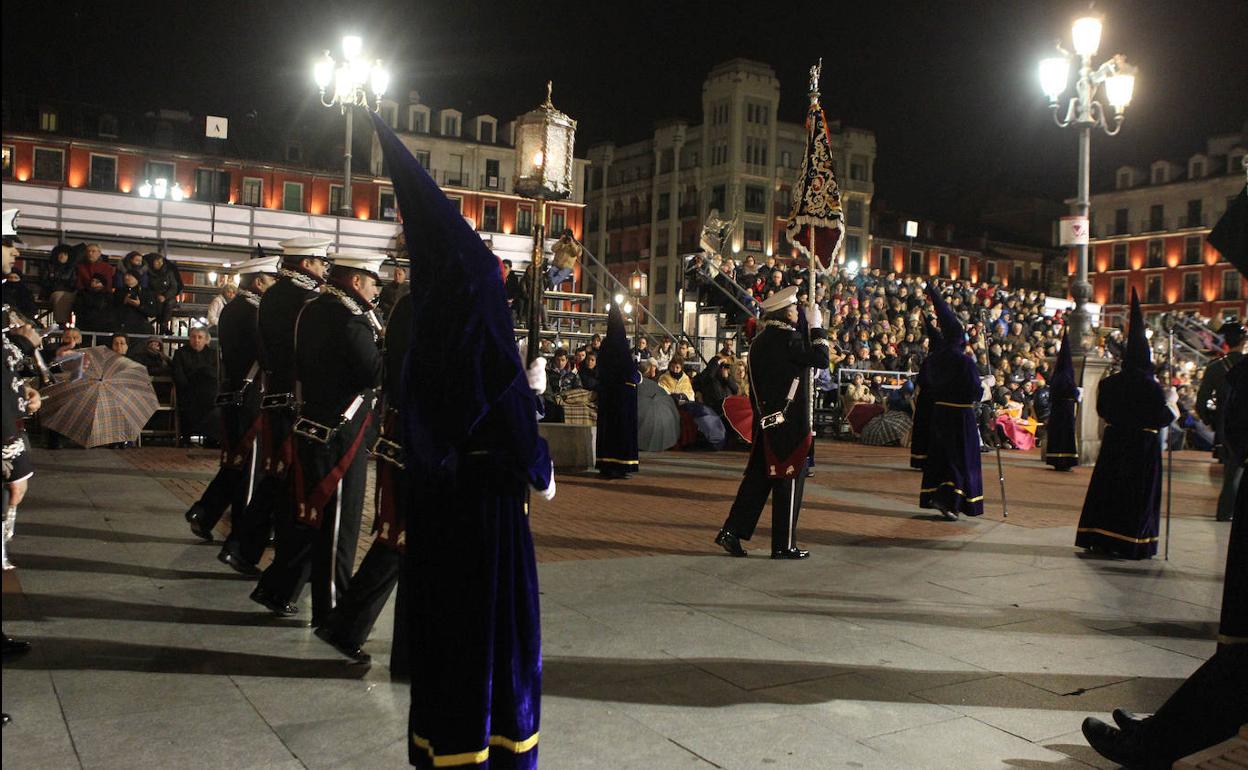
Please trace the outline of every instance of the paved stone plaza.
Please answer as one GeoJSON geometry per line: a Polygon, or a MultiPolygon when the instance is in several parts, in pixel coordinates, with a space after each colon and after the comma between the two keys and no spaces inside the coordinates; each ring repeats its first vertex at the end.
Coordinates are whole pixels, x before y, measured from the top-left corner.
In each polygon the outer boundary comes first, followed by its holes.
{"type": "MultiPolygon", "coordinates": [[[[1087,747],[1078,731],[1082,718],[1118,706],[1150,712],[1213,651],[1228,527],[1211,518],[1219,471],[1201,454],[1176,455],[1173,538],[1169,561],[1126,562],[1085,556],[1073,549],[1074,526],[1091,469],[1052,473],[1032,454],[1006,453],[1011,516],[1003,521],[993,456],[985,456],[987,514],[979,520],[946,523],[916,508],[918,473],[906,469],[906,451],[821,442],[819,473],[810,483],[798,538],[813,554],[806,562],[770,562],[765,527],[754,537],[752,559],[731,559],[710,543],[731,501],[745,457],[741,453],[644,455],[642,474],[625,483],[562,474],[556,501],[535,507],[532,520],[539,550],[545,660],[541,760],[544,768],[1111,768],[1087,747]]],[[[3,731],[5,768],[371,768],[404,766],[408,687],[390,682],[386,666],[392,623],[384,619],[367,648],[375,658],[371,670],[348,665],[297,621],[273,619],[246,598],[252,585],[215,561],[217,549],[192,539],[180,515],[212,475],[215,452],[143,449],[44,452],[11,549],[19,570],[4,574],[5,631],[35,644],[32,654],[4,665],[2,702],[15,721],[3,731]]]]}

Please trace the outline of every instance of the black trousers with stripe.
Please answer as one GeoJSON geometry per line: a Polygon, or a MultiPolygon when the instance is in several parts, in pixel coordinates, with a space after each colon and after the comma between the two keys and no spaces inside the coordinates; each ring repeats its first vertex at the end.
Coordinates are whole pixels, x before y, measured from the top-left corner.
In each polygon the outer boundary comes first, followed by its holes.
{"type": "Polygon", "coordinates": [[[796,547],[796,527],[802,501],[805,479],[804,467],[800,469],[795,479],[774,479],[767,476],[765,453],[760,439],[753,444],[744,474],[724,528],[744,540],[750,540],[769,496],[772,500],[772,551],[796,547]]]}

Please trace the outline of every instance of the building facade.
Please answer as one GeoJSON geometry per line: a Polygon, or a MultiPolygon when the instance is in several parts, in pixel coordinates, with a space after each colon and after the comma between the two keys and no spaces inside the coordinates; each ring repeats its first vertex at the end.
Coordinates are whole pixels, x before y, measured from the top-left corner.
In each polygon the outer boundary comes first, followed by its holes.
{"type": "MultiPolygon", "coordinates": [[[[783,238],[784,223],[790,208],[790,197],[805,147],[805,123],[779,120],[780,83],[771,65],[735,58],[712,68],[702,86],[701,123],[673,120],[659,123],[649,139],[624,145],[606,143],[590,146],[586,191],[586,243],[624,285],[634,269],[648,273],[649,293],[643,300],[660,323],[674,324],[681,312],[680,289],[684,255],[699,251],[699,234],[708,214],[716,209],[722,218],[738,217],[732,249],[735,258],[796,255],[796,250],[783,238]]],[[[876,150],[874,133],[829,122],[847,222],[845,259],[860,259],[867,253],[876,150]]]]}
{"type": "MultiPolygon", "coordinates": [[[[1094,301],[1103,304],[1110,315],[1122,313],[1128,305],[1132,288],[1138,291],[1146,316],[1174,310],[1195,312],[1219,323],[1222,317],[1244,316],[1244,278],[1207,243],[1207,235],[1245,184],[1245,148],[1248,143],[1246,132],[1209,138],[1204,151],[1192,155],[1183,163],[1157,159],[1146,168],[1124,166],[1115,171],[1114,188],[1091,195],[1091,235],[1088,267],[1094,301]]],[[[1076,257],[1073,249],[1070,255],[1070,272],[1074,274],[1076,257]]]]}

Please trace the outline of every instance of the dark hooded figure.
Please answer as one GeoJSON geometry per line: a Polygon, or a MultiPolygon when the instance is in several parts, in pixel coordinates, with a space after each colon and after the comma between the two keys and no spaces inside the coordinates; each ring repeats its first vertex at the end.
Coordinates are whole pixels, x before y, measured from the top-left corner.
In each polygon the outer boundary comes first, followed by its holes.
{"type": "MultiPolygon", "coordinates": [[[[1132,291],[1128,338],[1121,371],[1102,380],[1097,393],[1097,412],[1107,424],[1077,529],[1076,545],[1089,550],[1104,552],[1127,558],[1140,559],[1154,555],[1157,550],[1162,479],[1162,456],[1158,430],[1170,424],[1177,414],[1156,379],[1137,294],[1132,291]]],[[[1177,402],[1172,390],[1170,401],[1177,402]]]]}
{"type": "Polygon", "coordinates": [[[943,342],[939,349],[929,354],[928,378],[918,386],[927,392],[931,407],[927,444],[927,457],[924,463],[919,505],[923,508],[939,510],[946,519],[956,520],[959,513],[977,517],[983,513],[983,497],[977,408],[983,389],[975,360],[965,353],[965,331],[957,316],[941,296],[933,283],[928,283],[927,292],[935,310],[943,342]]]}
{"type": "Polygon", "coordinates": [[[1079,464],[1076,417],[1079,394],[1067,333],[1063,333],[1062,343],[1049,384],[1050,412],[1046,424],[1044,461],[1056,470],[1068,471],[1079,464]]]}
{"type": "Polygon", "coordinates": [[[922,470],[927,457],[929,425],[932,407],[929,389],[924,385],[930,381],[931,355],[943,348],[943,338],[937,326],[924,318],[925,333],[929,341],[929,353],[920,364],[916,378],[916,389],[914,399],[914,410],[910,446],[910,468],[922,470]]]}
{"type": "Polygon", "coordinates": [[[536,769],[541,687],[540,623],[537,573],[526,500],[530,486],[548,500],[555,490],[551,459],[537,426],[542,361],[532,360],[527,372],[517,350],[498,261],[383,120],[373,120],[393,181],[411,262],[412,329],[399,405],[410,494],[405,581],[410,590],[404,622],[410,633],[411,704],[408,727],[408,761],[420,768],[455,766],[536,769]]]}
{"type": "Polygon", "coordinates": [[[622,479],[639,470],[638,451],[638,405],[637,386],[640,380],[637,364],[632,357],[622,314],[617,304],[613,303],[609,311],[607,333],[598,354],[597,372],[598,378],[598,410],[596,448],[596,466],[603,478],[622,479]]]}

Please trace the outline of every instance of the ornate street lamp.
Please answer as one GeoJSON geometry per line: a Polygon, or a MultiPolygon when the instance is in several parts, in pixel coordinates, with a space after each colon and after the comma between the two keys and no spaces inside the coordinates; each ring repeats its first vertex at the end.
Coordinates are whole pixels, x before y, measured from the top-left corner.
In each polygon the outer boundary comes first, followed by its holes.
{"type": "Polygon", "coordinates": [[[515,127],[515,168],[514,187],[516,194],[537,201],[533,237],[533,250],[527,276],[530,292],[530,307],[528,323],[528,355],[530,361],[539,354],[544,283],[543,262],[547,200],[563,200],[572,193],[573,155],[576,121],[555,108],[551,101],[552,83],[548,80],[546,98],[541,105],[518,118],[515,127]]]}
{"type": "Polygon", "coordinates": [[[353,216],[351,204],[351,167],[352,151],[353,107],[358,106],[377,111],[380,99],[388,88],[390,75],[378,59],[372,64],[362,55],[363,43],[361,37],[350,35],[342,39],[343,62],[336,61],[327,49],[313,67],[313,76],[319,91],[322,105],[331,108],[337,106],[345,117],[344,172],[344,183],[338,212],[340,216],[353,216]],[[333,90],[328,99],[325,94],[332,84],[333,90]]]}
{"type": "Polygon", "coordinates": [[[1088,280],[1088,218],[1090,203],[1090,143],[1091,129],[1098,126],[1109,136],[1119,133],[1134,90],[1134,69],[1129,67],[1122,55],[1115,55],[1094,69],[1091,61],[1100,44],[1102,22],[1098,17],[1082,17],[1072,25],[1072,38],[1075,50],[1074,55],[1059,47],[1060,56],[1046,59],[1040,63],[1039,72],[1042,89],[1049,99],[1055,122],[1062,127],[1074,126],[1079,132],[1079,172],[1076,208],[1082,223],[1082,234],[1075,239],[1078,254],[1076,278],[1070,289],[1076,304],[1070,319],[1072,352],[1076,355],[1085,354],[1090,325],[1086,305],[1091,295],[1091,286],[1088,280]],[[1068,102],[1065,118],[1059,117],[1060,100],[1068,85],[1072,58],[1078,62],[1078,77],[1074,84],[1075,92],[1068,102]],[[1103,85],[1105,98],[1113,109],[1112,117],[1097,99],[1097,92],[1103,85]]]}
{"type": "Polygon", "coordinates": [[[638,268],[630,275],[630,289],[633,296],[633,301],[636,311],[634,315],[635,347],[639,346],[641,317],[641,310],[642,298],[648,296],[648,274],[638,268]]]}

